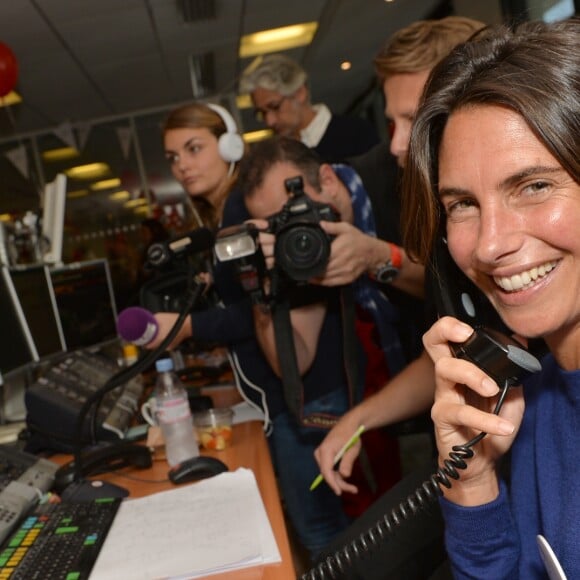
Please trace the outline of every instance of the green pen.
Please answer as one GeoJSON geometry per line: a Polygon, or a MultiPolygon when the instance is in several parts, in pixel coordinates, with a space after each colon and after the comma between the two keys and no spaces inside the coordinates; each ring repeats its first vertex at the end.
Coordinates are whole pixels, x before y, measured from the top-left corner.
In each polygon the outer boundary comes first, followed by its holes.
{"type": "MultiPolygon", "coordinates": [[[[365,425],[361,425],[344,445],[337,453],[334,458],[333,463],[333,468],[337,465],[344,455],[360,438],[365,429],[365,425]]],[[[323,475],[319,474],[312,483],[310,487],[310,491],[313,491],[323,480],[323,475]]]]}

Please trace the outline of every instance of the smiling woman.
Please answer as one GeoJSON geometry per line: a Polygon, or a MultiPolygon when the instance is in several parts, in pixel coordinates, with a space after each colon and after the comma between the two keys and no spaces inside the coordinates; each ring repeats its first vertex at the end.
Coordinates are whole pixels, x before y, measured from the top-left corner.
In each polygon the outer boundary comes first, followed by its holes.
{"type": "Polygon", "coordinates": [[[544,558],[550,547],[568,578],[580,576],[577,540],[580,530],[580,499],[576,492],[580,449],[576,443],[580,408],[580,241],[577,234],[580,221],[580,68],[580,20],[574,19],[557,24],[527,23],[514,30],[488,30],[456,50],[434,70],[413,128],[403,194],[407,249],[419,259],[428,260],[437,235],[445,235],[453,260],[489,299],[507,326],[525,338],[543,337],[551,352],[542,359],[543,371],[524,380],[524,389],[510,389],[498,417],[494,411],[498,386],[475,365],[452,358],[449,342],[463,342],[473,330],[450,316],[440,319],[423,338],[426,349],[436,364],[437,391],[432,411],[440,457],[447,458],[452,448],[479,432],[488,433],[460,477],[444,494],[441,504],[446,524],[446,545],[457,578],[545,578],[544,558]],[[511,487],[499,476],[501,459],[511,449],[511,487]]]}
{"type": "Polygon", "coordinates": [[[439,193],[447,218],[447,236],[450,252],[461,269],[478,283],[509,327],[514,331],[528,337],[550,335],[566,324],[567,313],[578,299],[580,288],[572,282],[579,279],[571,257],[580,254],[580,245],[576,232],[580,223],[580,188],[531,131],[521,116],[514,112],[500,107],[479,106],[460,110],[451,116],[444,130],[439,159],[439,193]],[[553,300],[552,287],[556,275],[567,283],[566,292],[559,292],[559,300],[553,300]],[[495,159],[486,172],[480,172],[489,159],[495,159]],[[462,151],[470,151],[468,164],[462,151]]]}

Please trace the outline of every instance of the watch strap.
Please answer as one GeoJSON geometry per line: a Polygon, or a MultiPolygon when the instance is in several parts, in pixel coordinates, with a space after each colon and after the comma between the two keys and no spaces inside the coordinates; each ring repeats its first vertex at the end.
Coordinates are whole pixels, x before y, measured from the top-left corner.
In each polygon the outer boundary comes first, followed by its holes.
{"type": "Polygon", "coordinates": [[[403,257],[400,247],[390,242],[387,242],[391,251],[391,255],[390,262],[394,267],[400,270],[402,266],[403,257]]]}
{"type": "Polygon", "coordinates": [[[393,243],[387,242],[390,248],[391,254],[391,258],[376,268],[375,271],[370,273],[371,278],[381,283],[390,283],[399,275],[402,264],[402,253],[400,248],[393,243]]]}

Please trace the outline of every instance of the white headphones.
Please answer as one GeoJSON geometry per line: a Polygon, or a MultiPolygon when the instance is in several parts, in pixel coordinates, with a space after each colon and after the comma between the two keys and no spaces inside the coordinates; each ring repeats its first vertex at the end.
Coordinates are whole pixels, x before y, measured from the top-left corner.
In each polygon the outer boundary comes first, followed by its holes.
{"type": "Polygon", "coordinates": [[[233,170],[234,164],[241,159],[244,153],[244,142],[237,130],[236,124],[231,114],[223,107],[219,105],[211,103],[206,103],[207,107],[214,111],[224,122],[226,129],[226,133],[221,134],[218,141],[218,148],[220,155],[224,161],[230,163],[230,174],[233,170]]]}

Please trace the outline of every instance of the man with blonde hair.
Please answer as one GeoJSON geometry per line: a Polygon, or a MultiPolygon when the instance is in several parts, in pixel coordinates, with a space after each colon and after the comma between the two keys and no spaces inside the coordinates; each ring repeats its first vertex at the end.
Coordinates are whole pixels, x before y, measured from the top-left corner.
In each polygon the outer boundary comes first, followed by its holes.
{"type": "Polygon", "coordinates": [[[399,176],[397,166],[404,169],[411,127],[425,83],[433,67],[457,45],[485,26],[482,22],[464,17],[450,16],[439,20],[425,20],[416,22],[394,33],[381,48],[374,60],[375,71],[385,98],[385,115],[389,124],[391,139],[377,145],[362,155],[350,157],[347,161],[361,177],[374,206],[378,230],[382,232],[382,242],[358,235],[343,224],[328,224],[324,230],[337,238],[334,245],[336,257],[333,261],[326,284],[348,283],[366,270],[370,276],[380,280],[384,272],[391,272],[396,265],[396,277],[383,287],[389,298],[414,321],[410,328],[416,328],[421,306],[415,299],[423,295],[423,269],[409,260],[402,247],[399,221],[400,201],[398,190],[399,176]]]}
{"type": "MultiPolygon", "coordinates": [[[[385,176],[394,156],[400,168],[405,166],[412,124],[418,109],[423,89],[432,69],[451,51],[485,26],[482,22],[458,16],[451,16],[438,20],[418,21],[394,33],[380,49],[374,60],[375,70],[385,97],[385,114],[390,126],[391,141],[377,146],[364,155],[350,161],[364,182],[373,204],[378,197],[388,201],[382,214],[395,214],[398,220],[400,216],[400,205],[396,183],[385,176]]],[[[337,470],[333,470],[333,460],[337,452],[361,424],[368,430],[379,428],[413,418],[427,411],[433,403],[435,384],[433,364],[424,351],[379,391],[346,413],[328,434],[314,454],[328,484],[337,494],[358,492],[348,480],[361,446],[357,444],[345,454],[337,470]]],[[[433,571],[445,558],[443,542],[443,522],[438,509],[417,513],[378,548],[355,564],[344,578],[365,580],[399,578],[408,580],[430,578],[433,571]]],[[[418,470],[402,481],[380,499],[325,551],[326,555],[347,543],[367,529],[429,477],[435,466],[426,465],[424,470],[418,470]]]]}
{"type": "Polygon", "coordinates": [[[440,61],[457,45],[464,42],[477,31],[484,27],[483,23],[469,18],[457,16],[450,16],[439,20],[428,20],[418,21],[394,33],[381,48],[374,59],[375,71],[384,93],[386,104],[385,114],[391,125],[391,152],[397,159],[400,166],[404,167],[409,142],[410,130],[424,85],[432,69],[440,61]]]}
{"type": "Polygon", "coordinates": [[[312,104],[306,71],[294,60],[284,54],[270,54],[258,58],[245,69],[240,80],[240,93],[250,93],[255,109],[256,118],[263,122],[277,134],[300,140],[307,146],[313,149],[327,162],[339,162],[350,156],[362,154],[379,142],[378,135],[372,125],[364,119],[358,117],[333,114],[325,104],[312,104]]]}

